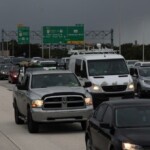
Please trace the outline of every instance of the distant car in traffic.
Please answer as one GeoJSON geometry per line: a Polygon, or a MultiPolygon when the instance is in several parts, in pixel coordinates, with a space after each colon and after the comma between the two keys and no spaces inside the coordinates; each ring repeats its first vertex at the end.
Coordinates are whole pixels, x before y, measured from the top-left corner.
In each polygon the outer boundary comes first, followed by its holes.
{"type": "Polygon", "coordinates": [[[16,65],[18,66],[15,65],[11,66],[11,67],[8,73],[8,82],[11,83],[17,83],[18,81],[19,69],[20,69],[18,65],[16,65]]]}
{"type": "Polygon", "coordinates": [[[134,66],[136,62],[141,62],[138,60],[126,60],[127,66],[129,69],[134,66]]]}
{"type": "Polygon", "coordinates": [[[150,96],[150,62],[145,62],[147,63],[142,62],[142,63],[132,68],[130,68],[130,73],[132,76],[134,84],[135,89],[135,93],[136,91],[138,96],[140,98],[147,96],[150,96]]]}
{"type": "Polygon", "coordinates": [[[0,79],[8,79],[8,73],[12,65],[13,64],[5,64],[1,66],[0,71],[0,79]]]}
{"type": "Polygon", "coordinates": [[[141,99],[143,100],[138,100],[132,99],[134,100],[114,100],[101,103],[88,120],[87,124],[87,128],[85,136],[86,148],[88,150],[149,150],[150,148],[150,102],[149,100],[141,99]]]}
{"type": "Polygon", "coordinates": [[[40,60],[42,61],[37,61],[37,65],[41,66],[43,69],[48,70],[53,70],[54,68],[54,71],[57,67],[57,62],[53,60],[40,60]]]}

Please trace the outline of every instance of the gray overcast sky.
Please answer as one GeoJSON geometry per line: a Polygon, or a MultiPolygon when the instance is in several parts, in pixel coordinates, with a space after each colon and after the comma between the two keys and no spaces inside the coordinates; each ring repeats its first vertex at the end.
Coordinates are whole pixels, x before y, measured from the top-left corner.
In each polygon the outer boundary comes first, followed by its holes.
{"type": "Polygon", "coordinates": [[[119,36],[119,25],[120,27],[120,35],[121,43],[125,43],[134,42],[136,39],[140,45],[144,41],[145,44],[150,44],[150,0],[1,0],[0,5],[0,31],[3,27],[4,30],[17,30],[17,24],[22,24],[31,28],[31,30],[40,30],[42,26],[50,26],[66,25],[85,24],[85,30],[110,30],[112,27],[114,30],[114,43],[118,46],[119,36]]]}

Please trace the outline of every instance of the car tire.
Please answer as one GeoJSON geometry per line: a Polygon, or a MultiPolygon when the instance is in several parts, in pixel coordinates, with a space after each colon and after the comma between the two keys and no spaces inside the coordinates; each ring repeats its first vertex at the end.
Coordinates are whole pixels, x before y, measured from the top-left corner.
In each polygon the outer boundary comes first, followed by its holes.
{"type": "Polygon", "coordinates": [[[141,87],[139,85],[137,88],[137,95],[140,99],[141,98],[143,97],[143,93],[141,87]]]}
{"type": "Polygon", "coordinates": [[[86,129],[86,121],[82,121],[81,124],[82,130],[85,131],[86,129]]]}
{"type": "Polygon", "coordinates": [[[24,121],[19,117],[21,116],[16,103],[14,103],[14,113],[15,119],[15,123],[19,125],[20,124],[24,124],[24,121]]]}
{"type": "Polygon", "coordinates": [[[38,123],[34,122],[32,118],[32,113],[31,115],[30,109],[28,109],[27,114],[27,121],[28,131],[31,133],[38,133],[39,127],[38,123]]]}
{"type": "Polygon", "coordinates": [[[10,79],[8,77],[8,83],[10,83],[10,79]]]}
{"type": "Polygon", "coordinates": [[[110,150],[115,150],[115,148],[113,147],[111,147],[110,150]]]}
{"type": "Polygon", "coordinates": [[[86,150],[92,150],[91,143],[91,141],[89,137],[88,136],[86,143],[86,150]]]}

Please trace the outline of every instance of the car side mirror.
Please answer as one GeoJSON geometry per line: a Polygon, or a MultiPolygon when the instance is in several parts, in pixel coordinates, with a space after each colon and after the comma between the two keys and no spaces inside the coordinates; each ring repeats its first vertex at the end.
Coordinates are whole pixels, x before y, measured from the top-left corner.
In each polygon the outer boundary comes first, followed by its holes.
{"type": "Polygon", "coordinates": [[[112,128],[109,123],[100,122],[100,127],[108,129],[111,129],[112,128]]]}
{"type": "Polygon", "coordinates": [[[83,87],[88,88],[86,87],[91,87],[92,85],[93,84],[89,81],[87,81],[85,82],[83,87]]]}

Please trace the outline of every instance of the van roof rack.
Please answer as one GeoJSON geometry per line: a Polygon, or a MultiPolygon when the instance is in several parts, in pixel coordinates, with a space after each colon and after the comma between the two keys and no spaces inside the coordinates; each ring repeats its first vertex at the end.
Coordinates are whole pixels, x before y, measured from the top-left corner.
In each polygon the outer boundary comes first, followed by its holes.
{"type": "Polygon", "coordinates": [[[95,49],[97,48],[90,49],[86,49],[88,50],[84,49],[76,50],[70,49],[68,52],[69,55],[73,55],[86,54],[116,54],[119,52],[109,48],[103,48],[101,44],[99,43],[97,43],[97,47],[99,48],[95,49]]]}
{"type": "Polygon", "coordinates": [[[100,48],[102,49],[95,49],[85,50],[87,49],[76,50],[70,49],[68,52],[68,54],[73,55],[86,54],[117,54],[117,51],[116,51],[112,49],[104,48],[100,48]]]}

